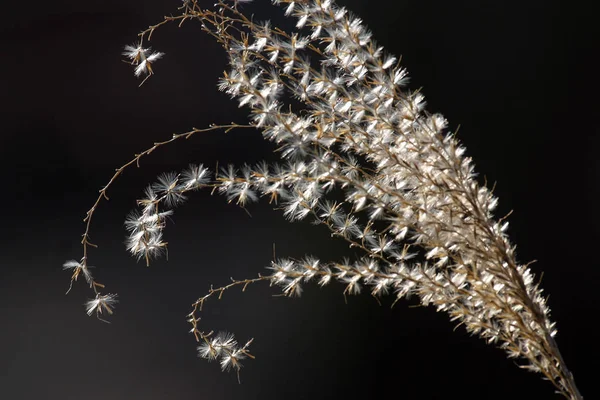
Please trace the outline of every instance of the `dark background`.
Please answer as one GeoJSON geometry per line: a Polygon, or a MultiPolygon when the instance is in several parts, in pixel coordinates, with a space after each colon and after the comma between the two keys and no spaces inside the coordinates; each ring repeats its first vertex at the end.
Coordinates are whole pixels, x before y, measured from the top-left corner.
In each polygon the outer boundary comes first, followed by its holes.
{"type": "MultiPolygon", "coordinates": [[[[128,169],[109,191],[110,201],[102,203],[95,216],[90,238],[101,247],[89,254],[96,278],[121,299],[110,326],[86,315],[82,305],[92,293],[81,281],[66,297],[70,273],[60,270],[64,260],[81,258],[82,219],[113,171],[137,153],[174,133],[214,123],[244,122],[247,115],[215,87],[226,62],[222,50],[192,22],[179,29],[173,24],[158,31],[150,44],[167,56],[154,65],[156,74],[141,87],[120,54],[141,29],[176,11],[180,1],[136,0],[72,1],[16,2],[3,6],[0,45],[0,151],[3,222],[0,262],[0,397],[4,399],[249,399],[412,398],[510,399],[555,398],[551,384],[519,368],[500,351],[454,327],[445,315],[403,300],[391,309],[392,297],[382,299],[383,307],[368,295],[350,297],[345,305],[341,284],[320,288],[309,284],[300,300],[272,296],[280,291],[265,284],[230,292],[219,302],[208,302],[202,327],[234,332],[241,342],[253,336],[255,360],[246,362],[239,386],[234,373],[221,373],[218,365],[198,359],[186,319],[191,303],[213,285],[226,284],[230,278],[253,277],[271,262],[273,243],[278,257],[300,257],[308,253],[329,261],[357,254],[321,227],[289,223],[265,202],[248,207],[252,217],[220,196],[200,193],[175,212],[174,223],[166,230],[170,260],[159,259],[148,269],[125,252],[123,221],[144,189],[160,172],[183,169],[191,161],[209,166],[277,159],[257,131],[207,133],[160,149],[142,161],[140,169],[128,169]]],[[[572,14],[573,8],[557,1],[341,1],[364,19],[381,45],[402,58],[411,75],[412,88],[423,87],[431,111],[444,113],[458,133],[482,176],[497,184],[501,215],[511,210],[509,235],[518,246],[520,262],[539,260],[532,267],[537,276],[544,272],[542,284],[559,331],[557,341],[584,397],[594,399],[597,352],[598,222],[597,189],[599,178],[597,112],[591,98],[594,45],[589,16],[572,14]]],[[[261,0],[245,9],[256,8],[263,16],[282,12],[261,0]]]]}

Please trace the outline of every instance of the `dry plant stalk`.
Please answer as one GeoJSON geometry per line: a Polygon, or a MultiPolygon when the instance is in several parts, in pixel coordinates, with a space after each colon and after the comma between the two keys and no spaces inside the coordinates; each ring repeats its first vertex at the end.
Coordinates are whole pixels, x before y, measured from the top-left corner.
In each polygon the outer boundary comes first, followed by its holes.
{"type": "Polygon", "coordinates": [[[292,33],[248,17],[239,5],[252,0],[220,0],[211,8],[203,9],[196,0],[184,0],[178,16],[171,16],[141,32],[139,44],[125,47],[125,54],[135,67],[135,75],[149,77],[154,73],[152,65],[164,55],[142,47],[157,28],[169,22],[199,21],[203,29],[224,47],[230,64],[218,87],[251,111],[249,125],[232,124],[193,130],[154,145],[120,168],[102,190],[86,218],[82,260],[65,262],[64,268],[73,270],[71,284],[83,275],[97,297],[86,304],[88,314],[111,314],[117,295],[100,293],[104,286],[93,279],[88,264],[89,229],[93,214],[109,187],[122,171],[161,146],[203,131],[252,127],[261,130],[265,138],[276,143],[283,162],[279,164],[223,168],[215,177],[201,165],[192,165],[183,172],[164,174],[146,190],[144,198],[138,201],[140,208],[127,218],[129,252],[148,263],[167,249],[162,236],[166,217],[195,189],[210,188],[243,207],[263,196],[282,206],[285,216],[292,221],[310,218],[365,253],[363,258],[354,261],[326,262],[310,257],[301,260],[283,259],[272,261],[269,274],[239,281],[211,290],[195,302],[189,318],[201,358],[220,360],[223,369],[240,370],[242,360],[252,356],[247,349],[252,340],[240,347],[232,334],[201,331],[198,314],[206,300],[233,287],[264,281],[281,286],[286,296],[300,295],[303,283],[316,279],[321,286],[335,279],[347,284],[344,294],[358,294],[364,286],[376,297],[392,292],[398,299],[416,294],[423,305],[433,305],[471,332],[507,351],[508,357],[523,360],[522,367],[543,374],[566,399],[582,399],[554,339],[556,325],[548,319],[549,309],[529,267],[516,262],[515,249],[505,234],[508,223],[492,216],[498,201],[488,189],[476,182],[473,164],[453,133],[443,133],[448,123],[441,115],[426,113],[423,94],[406,89],[407,74],[396,58],[377,46],[360,20],[330,0],[272,0],[277,5],[285,5],[285,15],[296,18],[296,28],[292,33]],[[295,113],[284,97],[291,96],[304,108],[295,113]],[[331,201],[332,196],[343,192],[343,201],[331,201]]]}

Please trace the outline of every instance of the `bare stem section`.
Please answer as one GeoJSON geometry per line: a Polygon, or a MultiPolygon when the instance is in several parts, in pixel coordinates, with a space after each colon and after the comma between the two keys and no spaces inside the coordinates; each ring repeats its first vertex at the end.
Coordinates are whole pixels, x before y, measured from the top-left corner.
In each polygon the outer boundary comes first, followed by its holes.
{"type": "Polygon", "coordinates": [[[222,45],[230,60],[218,87],[250,110],[250,124],[216,126],[175,136],[146,150],[118,169],[86,216],[86,229],[82,241],[84,252],[81,262],[69,261],[64,268],[73,269],[72,282],[83,275],[97,296],[88,305],[88,313],[111,313],[115,295],[100,295],[102,285],[93,280],[86,261],[91,217],[108,188],[123,170],[160,146],[201,131],[250,127],[260,129],[265,139],[277,143],[282,163],[223,168],[214,175],[201,165],[193,165],[179,173],[166,173],[146,189],[144,199],[138,200],[139,208],[127,218],[128,250],[139,259],[149,261],[167,250],[163,235],[167,216],[195,190],[208,187],[243,207],[264,196],[281,207],[289,221],[311,219],[364,253],[362,259],[328,263],[309,256],[301,260],[281,259],[272,261],[269,275],[232,282],[196,300],[188,317],[199,345],[199,355],[209,360],[219,359],[223,369],[240,370],[242,359],[253,358],[248,349],[252,340],[240,347],[232,334],[204,332],[198,328],[199,313],[209,297],[220,297],[229,289],[262,281],[280,286],[286,296],[300,296],[303,284],[314,279],[322,286],[334,280],[346,283],[344,294],[357,294],[366,287],[374,297],[392,293],[397,299],[416,295],[423,305],[432,305],[471,332],[505,350],[509,357],[521,360],[522,367],[543,374],[566,399],[582,399],[553,338],[556,333],[544,296],[527,264],[519,263],[506,233],[508,217],[495,218],[493,214],[498,202],[489,189],[477,183],[474,166],[453,133],[446,133],[447,122],[441,115],[427,113],[423,94],[406,88],[407,74],[397,59],[375,43],[362,21],[332,0],[272,0],[285,8],[284,14],[295,19],[295,30],[275,28],[269,21],[259,23],[244,13],[250,0],[219,1],[211,8],[202,8],[197,0],[185,0],[178,16],[170,16],[140,33],[140,43],[126,47],[125,55],[135,67],[135,75],[148,77],[154,73],[153,64],[164,56],[143,46],[157,28],[169,22],[199,21],[203,30],[222,45]],[[288,103],[291,97],[302,107],[297,111],[288,103]]]}

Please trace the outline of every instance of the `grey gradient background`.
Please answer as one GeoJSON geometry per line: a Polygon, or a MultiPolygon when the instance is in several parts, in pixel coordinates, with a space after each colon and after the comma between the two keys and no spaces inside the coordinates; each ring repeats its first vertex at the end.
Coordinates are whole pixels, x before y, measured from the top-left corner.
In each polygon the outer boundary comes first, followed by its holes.
{"type": "MultiPolygon", "coordinates": [[[[0,151],[3,223],[0,258],[0,398],[8,400],[35,399],[123,400],[400,398],[405,399],[557,399],[550,384],[514,365],[503,353],[449,323],[447,316],[402,300],[391,310],[391,297],[379,304],[368,295],[350,297],[345,305],[340,284],[320,289],[309,284],[300,300],[271,296],[280,292],[263,284],[228,293],[221,302],[208,302],[202,325],[209,329],[233,331],[241,341],[253,336],[255,360],[246,362],[239,385],[234,374],[221,373],[218,366],[198,359],[186,319],[191,303],[213,285],[227,284],[229,277],[253,277],[271,262],[273,243],[278,257],[300,257],[308,253],[330,261],[357,254],[322,228],[305,223],[291,224],[264,202],[249,207],[252,217],[220,197],[200,192],[176,212],[166,232],[170,255],[147,268],[125,253],[123,221],[144,189],[160,172],[183,169],[190,161],[210,166],[277,159],[258,132],[207,133],[161,149],[142,161],[142,168],[128,170],[109,191],[110,201],[100,204],[90,236],[100,247],[89,254],[97,279],[121,297],[110,326],[86,315],[82,304],[92,293],[82,282],[65,297],[70,275],[60,269],[64,260],[81,258],[82,219],[115,168],[154,142],[196,126],[245,120],[246,112],[215,89],[217,80],[226,64],[221,50],[192,22],[179,29],[169,25],[156,33],[151,44],[167,56],[155,65],[156,75],[140,88],[129,67],[121,61],[122,46],[134,41],[138,31],[176,9],[179,1],[135,0],[20,2],[3,5],[0,29],[0,151]]],[[[340,1],[362,17],[380,44],[402,58],[410,73],[413,88],[423,87],[431,111],[443,112],[453,129],[461,125],[459,136],[482,176],[496,183],[501,215],[512,209],[509,234],[518,247],[519,261],[539,260],[532,268],[538,276],[544,270],[543,286],[559,330],[557,340],[585,398],[594,399],[597,351],[598,225],[597,190],[600,172],[595,102],[584,101],[593,91],[591,14],[559,1],[340,1]]],[[[281,11],[258,4],[253,6],[261,16],[281,11]]]]}

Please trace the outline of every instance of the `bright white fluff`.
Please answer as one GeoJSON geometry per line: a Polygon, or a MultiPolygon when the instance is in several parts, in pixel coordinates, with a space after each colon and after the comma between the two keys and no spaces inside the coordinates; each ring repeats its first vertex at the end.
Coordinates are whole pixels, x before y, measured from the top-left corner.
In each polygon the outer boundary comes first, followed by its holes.
{"type": "Polygon", "coordinates": [[[106,313],[110,315],[113,314],[113,309],[116,303],[118,302],[116,294],[111,294],[103,295],[97,294],[96,298],[88,301],[85,304],[87,314],[91,316],[94,312],[98,317],[104,313],[106,313]]]}
{"type": "Polygon", "coordinates": [[[143,74],[149,75],[153,74],[152,64],[163,57],[165,53],[159,52],[151,52],[151,48],[143,48],[141,43],[125,46],[125,50],[122,54],[131,60],[131,64],[135,66],[134,74],[139,77],[143,74]]]}

